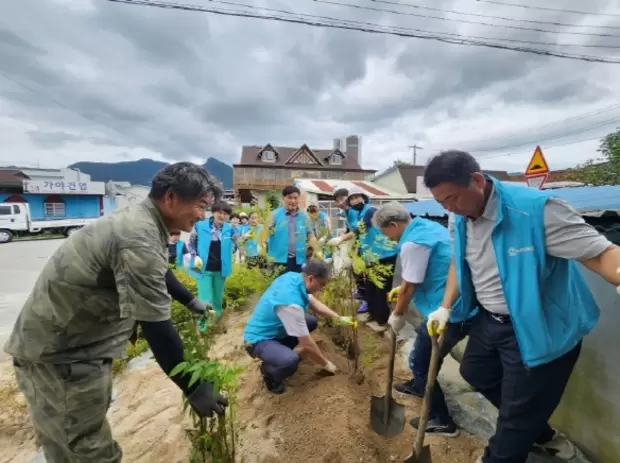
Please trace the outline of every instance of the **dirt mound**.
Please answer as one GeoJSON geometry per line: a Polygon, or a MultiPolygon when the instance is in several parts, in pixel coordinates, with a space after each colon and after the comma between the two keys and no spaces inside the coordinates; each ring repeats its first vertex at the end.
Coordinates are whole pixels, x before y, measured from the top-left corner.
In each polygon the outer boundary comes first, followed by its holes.
{"type": "MultiPolygon", "coordinates": [[[[362,348],[366,353],[365,381],[361,382],[348,374],[350,366],[342,351],[332,343],[330,334],[324,329],[314,335],[323,352],[341,369],[339,375],[326,377],[319,372],[319,368],[310,362],[302,362],[298,371],[287,383],[287,391],[276,397],[265,390],[258,371],[258,362],[249,358],[242,347],[242,330],[247,314],[232,314],[228,321],[229,330],[217,339],[211,350],[213,356],[247,365],[237,397],[240,407],[238,413],[241,453],[245,463],[275,463],[297,461],[337,463],[382,462],[402,461],[410,452],[416,434],[408,424],[401,435],[388,440],[373,433],[369,425],[370,395],[383,396],[388,344],[385,339],[367,331],[361,332],[362,348]]],[[[429,438],[435,463],[463,463],[475,461],[483,446],[479,440],[469,435],[462,435],[455,439],[429,438]]],[[[407,419],[416,415],[421,404],[420,399],[399,397],[395,399],[407,406],[407,419]]],[[[406,379],[409,373],[397,364],[396,373],[400,379],[406,379]]]]}

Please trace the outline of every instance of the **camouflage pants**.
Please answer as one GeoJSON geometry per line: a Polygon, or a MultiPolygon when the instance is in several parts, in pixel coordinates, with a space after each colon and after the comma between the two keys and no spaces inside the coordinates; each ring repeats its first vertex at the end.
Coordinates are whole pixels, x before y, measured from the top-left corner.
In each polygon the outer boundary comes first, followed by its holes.
{"type": "Polygon", "coordinates": [[[111,401],[112,387],[112,360],[97,360],[68,364],[43,364],[14,359],[14,363],[17,382],[28,403],[33,426],[43,450],[47,463],[117,463],[121,461],[122,451],[113,438],[106,416],[111,401]]]}

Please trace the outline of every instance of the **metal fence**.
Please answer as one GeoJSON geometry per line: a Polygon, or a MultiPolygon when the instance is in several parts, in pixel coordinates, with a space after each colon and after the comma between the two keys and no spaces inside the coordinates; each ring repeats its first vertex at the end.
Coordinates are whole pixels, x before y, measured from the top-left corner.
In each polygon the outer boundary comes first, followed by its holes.
{"type": "MultiPolygon", "coordinates": [[[[339,214],[340,209],[337,207],[333,201],[325,200],[321,200],[317,202],[320,210],[327,213],[332,225],[332,230],[336,231],[342,229],[343,231],[346,227],[345,221],[339,214]]],[[[378,207],[385,203],[391,202],[393,200],[371,200],[370,204],[376,207],[378,207]]],[[[405,203],[414,202],[413,200],[409,201],[398,201],[401,203],[405,203]]]]}

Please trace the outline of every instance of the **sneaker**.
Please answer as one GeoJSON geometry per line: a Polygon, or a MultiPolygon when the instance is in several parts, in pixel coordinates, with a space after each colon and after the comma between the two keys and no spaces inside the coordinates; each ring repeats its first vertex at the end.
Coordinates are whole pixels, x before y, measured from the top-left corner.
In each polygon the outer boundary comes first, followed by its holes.
{"type": "Polygon", "coordinates": [[[275,394],[282,394],[285,390],[285,386],[284,382],[276,383],[266,372],[265,374],[263,365],[262,363],[260,369],[263,381],[268,391],[275,394]]]}
{"type": "Polygon", "coordinates": [[[368,311],[368,305],[366,302],[362,302],[362,303],[358,309],[357,308],[357,313],[360,314],[367,313],[368,311]]]}
{"type": "Polygon", "coordinates": [[[564,460],[569,460],[573,458],[577,455],[577,450],[574,444],[568,440],[566,436],[554,429],[555,433],[552,439],[548,442],[544,444],[535,444],[535,447],[543,450],[555,457],[564,460]]]}
{"type": "Polygon", "coordinates": [[[405,382],[396,384],[394,387],[395,391],[400,393],[414,396],[422,398],[424,397],[424,391],[421,391],[417,388],[415,386],[413,381],[407,381],[405,382]]]}
{"type": "MultiPolygon", "coordinates": [[[[426,433],[438,436],[453,437],[457,437],[459,434],[459,430],[455,423],[451,420],[448,422],[442,422],[436,418],[434,419],[429,419],[426,429],[426,433]]],[[[417,430],[419,425],[420,418],[416,417],[410,421],[410,425],[417,430]]]]}

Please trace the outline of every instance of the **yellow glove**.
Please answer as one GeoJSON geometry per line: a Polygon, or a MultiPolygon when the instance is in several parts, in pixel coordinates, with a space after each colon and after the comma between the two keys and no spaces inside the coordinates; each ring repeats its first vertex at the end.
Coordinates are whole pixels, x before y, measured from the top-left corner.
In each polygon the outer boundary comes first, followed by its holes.
{"type": "Polygon", "coordinates": [[[355,328],[357,325],[357,320],[350,316],[340,316],[339,318],[341,323],[345,325],[351,326],[355,328]]]}
{"type": "Polygon", "coordinates": [[[315,258],[319,260],[323,260],[324,257],[322,252],[320,251],[316,251],[314,255],[315,258]]]}
{"type": "Polygon", "coordinates": [[[395,303],[397,299],[399,291],[400,291],[400,286],[393,288],[388,294],[387,298],[389,303],[395,303]]]}

